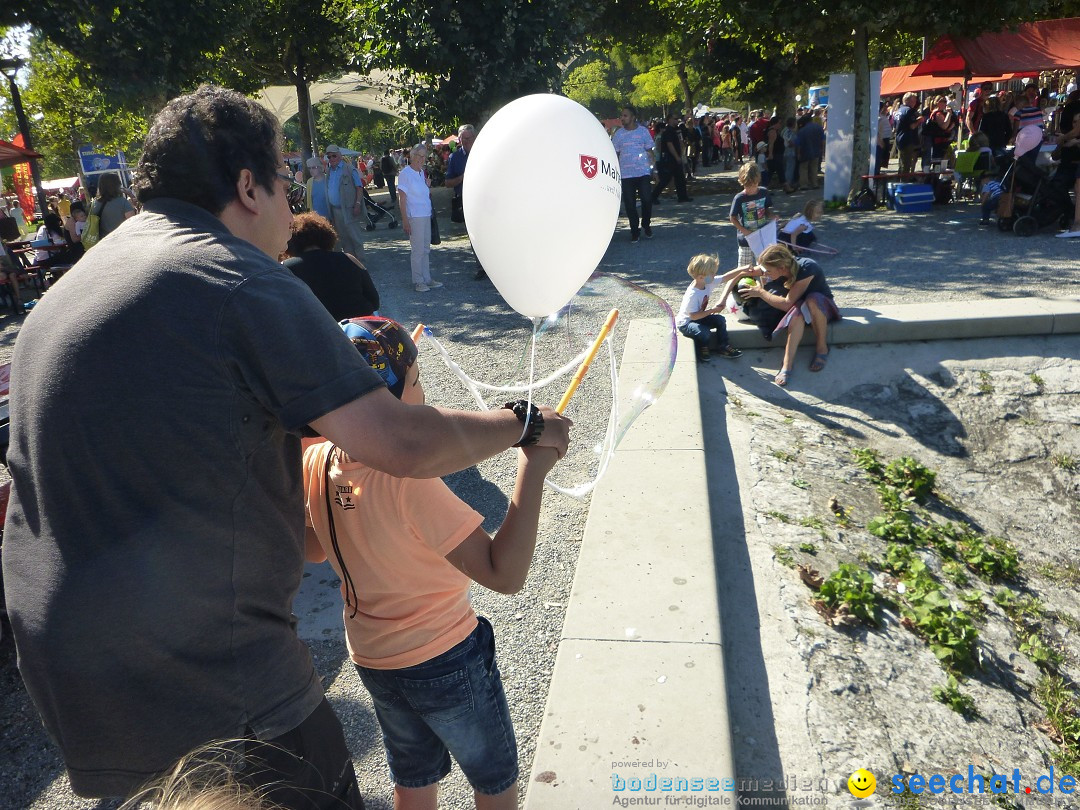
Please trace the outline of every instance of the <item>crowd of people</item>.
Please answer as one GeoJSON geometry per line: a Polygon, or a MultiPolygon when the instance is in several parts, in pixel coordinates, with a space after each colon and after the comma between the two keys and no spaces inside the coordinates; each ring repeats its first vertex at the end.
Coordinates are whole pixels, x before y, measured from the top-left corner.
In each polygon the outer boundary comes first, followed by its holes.
{"type": "MultiPolygon", "coordinates": [[[[29,233],[31,246],[34,250],[31,256],[32,266],[43,274],[48,272],[50,280],[55,280],[79,260],[90,245],[89,236],[84,246],[84,236],[90,227],[94,241],[115,230],[126,219],[134,215],[135,211],[126,194],[118,175],[110,173],[98,176],[96,190],[92,197],[85,188],[80,188],[72,200],[64,190],[47,198],[47,208],[38,226],[29,233]]],[[[15,198],[0,208],[0,230],[5,240],[17,242],[27,236],[27,226],[19,201],[15,198]],[[13,228],[4,227],[4,221],[13,223],[13,228]]],[[[12,277],[11,257],[5,251],[0,269],[0,284],[9,285],[12,277]]],[[[6,285],[4,291],[5,296],[15,295],[6,285]]]]}
{"type": "MultiPolygon", "coordinates": [[[[300,219],[310,235],[320,231],[320,245],[332,233],[329,249],[349,257],[356,270],[368,275],[364,261],[364,232],[372,229],[378,217],[388,214],[395,225],[390,209],[399,209],[404,234],[409,241],[413,288],[422,293],[444,286],[431,276],[430,257],[431,245],[439,243],[437,223],[430,196],[430,188],[438,184],[453,188],[454,220],[463,222],[461,195],[465,163],[476,133],[471,124],[461,126],[453,142],[430,148],[424,143],[407,150],[385,148],[382,156],[358,155],[352,160],[339,145],[328,144],[320,155],[306,161],[307,179],[287,159],[281,179],[290,178],[290,202],[295,212],[310,212],[321,218],[317,226],[309,219],[300,219]],[[375,204],[368,189],[386,187],[389,199],[375,204]]],[[[95,194],[89,198],[85,190],[79,188],[73,201],[64,190],[48,198],[48,209],[39,227],[28,235],[42,245],[32,256],[36,268],[57,268],[52,281],[84,255],[83,233],[92,222],[96,241],[115,230],[122,221],[134,215],[139,205],[131,190],[122,186],[116,174],[100,176],[95,194]]],[[[336,273],[332,282],[324,278],[316,294],[334,311],[355,302],[354,290],[361,281],[336,273]]],[[[22,239],[27,226],[16,198],[0,204],[0,219],[9,219],[14,225],[5,238],[22,239]]],[[[283,252],[279,258],[300,260],[297,250],[283,252]]],[[[487,278],[477,260],[476,278],[487,278]]],[[[303,260],[310,264],[317,257],[308,256],[303,260]]],[[[297,248],[300,252],[313,249],[309,246],[297,248]]]]}
{"type": "MultiPolygon", "coordinates": [[[[638,111],[627,103],[611,134],[622,172],[623,199],[632,243],[652,236],[652,209],[673,180],[678,201],[690,201],[685,180],[703,167],[737,168],[741,189],[732,200],[728,218],[737,233],[736,269],[717,278],[718,259],[705,255],[693,257],[687,270],[694,280],[685,293],[675,324],[684,335],[693,339],[697,359],[707,363],[713,353],[731,359],[740,353],[729,345],[723,314],[734,283],[765,278],[764,282],[740,289],[737,310],[758,326],[769,340],[782,329],[789,330],[784,359],[774,382],[785,386],[794,372],[794,354],[806,326],[814,331],[816,345],[810,371],[821,371],[828,360],[825,324],[840,316],[819,264],[798,253],[816,243],[815,225],[825,210],[821,198],[809,199],[801,212],[777,230],[778,243],[757,254],[748,239],[767,223],[776,220],[770,190],[816,189],[824,152],[827,111],[804,111],[784,120],[761,110],[751,111],[748,123],[739,115],[680,118],[677,114],[645,124],[638,122],[638,111]],[[717,287],[726,281],[730,285],[717,297],[717,287]]],[[[967,105],[957,104],[956,93],[927,95],[922,101],[913,93],[882,102],[878,121],[874,175],[879,175],[895,157],[901,175],[914,175],[918,163],[925,174],[933,167],[952,168],[959,132],[964,132],[974,171],[985,175],[982,185],[983,221],[987,222],[1003,192],[997,166],[1036,150],[1045,140],[1058,144],[1057,186],[1075,189],[1073,224],[1063,237],[1080,231],[1080,95],[1074,78],[1061,92],[1031,81],[1017,94],[985,83],[973,91],[967,105]]]]}
{"type": "MultiPolygon", "coordinates": [[[[347,152],[354,165],[363,186],[370,189],[388,189],[391,207],[396,206],[396,180],[402,169],[408,166],[411,148],[397,148],[385,147],[381,155],[370,153],[357,153],[339,148],[339,152],[344,156],[347,152]]],[[[450,159],[453,153],[459,146],[458,142],[431,141],[424,166],[436,187],[443,184],[450,159]]],[[[299,158],[292,158],[288,161],[298,184],[303,184],[306,180],[299,158]]],[[[322,162],[325,169],[327,150],[323,149],[322,162]]],[[[308,168],[312,165],[309,159],[308,168]]]]}
{"type": "MultiPolygon", "coordinates": [[[[637,109],[632,105],[625,105],[620,116],[620,126],[612,128],[611,134],[617,146],[630,137],[620,132],[631,132],[642,126],[652,141],[647,147],[651,152],[650,172],[655,176],[656,185],[650,188],[650,202],[655,205],[670,182],[674,185],[677,202],[690,201],[685,180],[695,177],[700,170],[715,165],[727,171],[750,161],[760,167],[764,185],[791,193],[800,189],[815,189],[819,187],[820,168],[824,155],[827,108],[799,108],[794,116],[783,119],[777,115],[768,115],[762,110],[752,110],[747,118],[739,114],[683,116],[673,113],[664,118],[639,123],[637,109]]],[[[641,177],[641,160],[634,158],[631,178],[641,177]]],[[[642,137],[635,135],[629,140],[640,141],[642,137]]],[[[640,187],[635,193],[640,197],[640,187]]]]}
{"type": "Polygon", "coordinates": [[[982,222],[992,224],[990,216],[1001,198],[1008,195],[1001,179],[1011,163],[1027,154],[1031,169],[1015,173],[1024,186],[1023,177],[1036,178],[1023,190],[1030,191],[1040,177],[1049,181],[1053,169],[1053,183],[1050,188],[1056,207],[1069,207],[1068,192],[1073,191],[1072,210],[1064,236],[1080,235],[1080,94],[1075,75],[1066,80],[1056,77],[1045,83],[1028,79],[998,89],[988,81],[973,89],[965,104],[954,92],[931,95],[921,102],[915,92],[882,104],[879,112],[875,175],[880,173],[892,156],[897,156],[901,175],[915,174],[917,164],[924,174],[935,168],[946,170],[955,168],[959,144],[965,151],[978,153],[973,169],[981,176],[980,192],[984,206],[982,222]],[[1035,166],[1045,170],[1041,176],[1033,173],[1035,166]]]}
{"type": "MultiPolygon", "coordinates": [[[[418,144],[407,150],[386,149],[380,159],[359,155],[354,166],[343,157],[344,150],[335,144],[326,145],[322,156],[314,156],[307,161],[308,176],[298,209],[316,213],[328,221],[338,235],[341,249],[355,258],[363,258],[363,231],[373,229],[376,218],[388,212],[369,195],[368,188],[387,186],[389,200],[388,209],[398,208],[404,233],[410,244],[411,279],[414,290],[421,294],[442,287],[443,283],[431,277],[430,258],[431,246],[440,243],[437,218],[432,204],[430,188],[443,185],[453,190],[454,206],[451,219],[462,223],[461,186],[469,150],[475,137],[475,127],[466,123],[460,127],[454,143],[418,144]]],[[[477,278],[486,278],[478,261],[477,278]]],[[[297,183],[303,178],[298,172],[297,183]]]]}

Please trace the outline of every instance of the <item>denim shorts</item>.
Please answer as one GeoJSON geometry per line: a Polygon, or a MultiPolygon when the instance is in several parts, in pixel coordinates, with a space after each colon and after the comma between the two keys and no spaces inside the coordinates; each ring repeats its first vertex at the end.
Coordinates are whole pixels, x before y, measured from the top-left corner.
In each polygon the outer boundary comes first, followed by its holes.
{"type": "Polygon", "coordinates": [[[419,665],[395,670],[379,670],[356,666],[363,683],[372,696],[394,782],[402,787],[419,788],[438,782],[450,772],[451,753],[476,792],[491,795],[502,793],[515,783],[519,775],[516,740],[495,656],[494,633],[488,620],[479,616],[476,629],[464,640],[446,652],[419,665]]]}

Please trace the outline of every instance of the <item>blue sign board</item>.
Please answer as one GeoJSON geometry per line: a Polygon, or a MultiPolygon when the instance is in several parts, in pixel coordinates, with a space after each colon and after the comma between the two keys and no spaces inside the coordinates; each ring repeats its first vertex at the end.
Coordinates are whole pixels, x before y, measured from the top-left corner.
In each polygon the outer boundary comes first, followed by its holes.
{"type": "Polygon", "coordinates": [[[91,145],[83,145],[78,151],[82,172],[86,176],[91,186],[97,185],[94,178],[102,174],[113,172],[119,174],[123,183],[130,186],[132,181],[131,175],[124,151],[119,151],[114,155],[103,154],[91,145]]]}
{"type": "Polygon", "coordinates": [[[827,86],[810,86],[808,90],[808,97],[807,102],[809,107],[818,106],[824,106],[828,105],[828,97],[829,87],[827,86]]]}
{"type": "Polygon", "coordinates": [[[83,173],[88,174],[93,173],[122,170],[121,162],[118,155],[109,155],[98,153],[93,145],[85,145],[79,148],[79,156],[83,173]]]}

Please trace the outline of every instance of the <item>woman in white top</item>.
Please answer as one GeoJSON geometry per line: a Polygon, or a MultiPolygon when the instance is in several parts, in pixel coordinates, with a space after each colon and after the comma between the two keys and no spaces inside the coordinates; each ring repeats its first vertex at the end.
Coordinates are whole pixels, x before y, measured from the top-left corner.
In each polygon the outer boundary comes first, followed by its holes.
{"type": "Polygon", "coordinates": [[[416,292],[426,292],[433,288],[443,287],[443,283],[431,280],[429,263],[432,207],[430,192],[430,182],[423,169],[428,150],[422,145],[417,145],[409,151],[409,165],[403,169],[399,175],[397,193],[404,231],[410,240],[410,256],[412,279],[416,292]]]}
{"type": "Polygon", "coordinates": [[[9,216],[15,219],[21,232],[25,233],[27,226],[26,219],[20,204],[19,200],[16,198],[12,200],[9,209],[9,216]]]}
{"type": "MultiPolygon", "coordinates": [[[[56,246],[64,246],[68,244],[64,234],[62,221],[59,215],[54,213],[47,213],[43,219],[43,224],[37,229],[35,241],[56,246]]],[[[33,261],[34,265],[49,265],[59,253],[67,253],[67,251],[58,251],[39,248],[34,252],[33,261]]]]}

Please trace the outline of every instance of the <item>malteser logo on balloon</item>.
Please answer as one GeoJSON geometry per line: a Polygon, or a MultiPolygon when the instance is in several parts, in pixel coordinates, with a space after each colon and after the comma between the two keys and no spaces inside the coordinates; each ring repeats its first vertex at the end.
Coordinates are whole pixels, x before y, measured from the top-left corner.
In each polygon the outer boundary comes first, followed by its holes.
{"type": "Polygon", "coordinates": [[[581,154],[580,156],[580,168],[585,177],[592,180],[596,175],[598,171],[598,162],[596,157],[581,154]]]}

